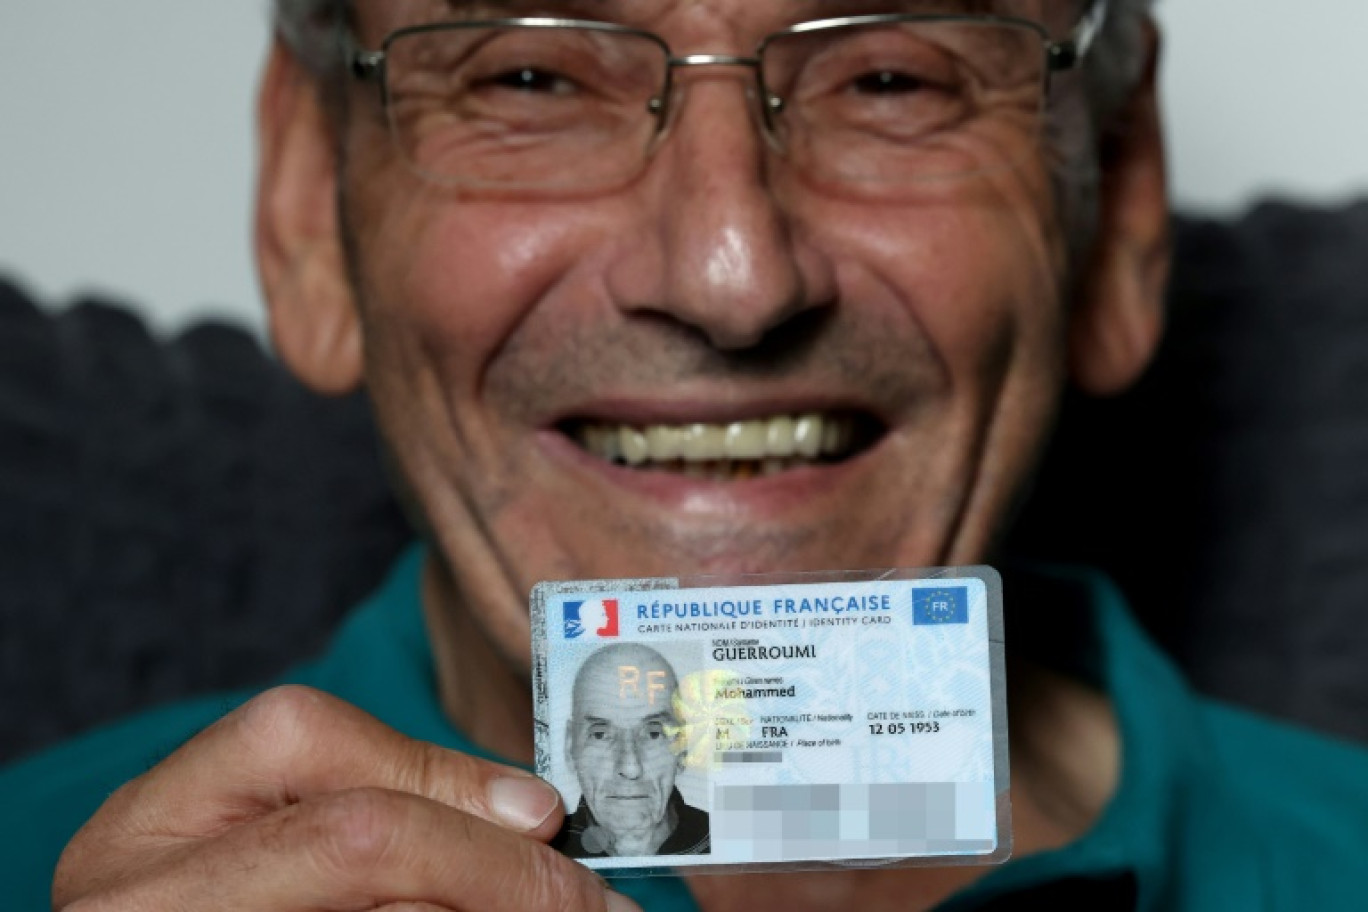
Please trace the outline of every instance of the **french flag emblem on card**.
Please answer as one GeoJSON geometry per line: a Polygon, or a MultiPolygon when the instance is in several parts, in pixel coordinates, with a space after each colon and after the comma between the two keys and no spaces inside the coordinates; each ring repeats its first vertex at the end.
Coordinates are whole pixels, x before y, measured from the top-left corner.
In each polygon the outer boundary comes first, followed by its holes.
{"type": "Polygon", "coordinates": [[[613,599],[564,602],[564,634],[566,639],[593,638],[615,638],[619,636],[619,608],[618,601],[613,599]]]}

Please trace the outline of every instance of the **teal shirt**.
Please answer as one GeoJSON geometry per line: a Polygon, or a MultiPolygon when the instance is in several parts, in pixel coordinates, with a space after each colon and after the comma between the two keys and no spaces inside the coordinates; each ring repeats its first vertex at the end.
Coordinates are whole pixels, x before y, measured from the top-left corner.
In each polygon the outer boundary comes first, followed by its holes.
{"type": "MultiPolygon", "coordinates": [[[[1140,910],[1368,910],[1368,752],[1198,697],[1131,619],[1118,592],[1097,574],[1049,571],[1050,584],[1083,608],[1077,618],[1047,605],[1015,603],[1010,576],[1005,593],[1009,649],[1018,648],[1018,628],[1029,624],[1046,631],[1045,641],[1069,639],[1084,645],[1070,662],[1110,692],[1123,736],[1121,774],[1117,793],[1089,833],[1063,849],[1010,861],[944,905],[946,912],[1010,905],[1011,896],[1056,882],[1133,875],[1140,910]],[[1062,629],[1080,636],[1056,636],[1062,629]]],[[[47,909],[52,871],[64,845],[115,788],[149,768],[250,694],[243,693],[182,702],[87,735],[0,771],[0,905],[7,909],[47,909]]],[[[381,589],[349,618],[325,656],[290,673],[285,680],[330,691],[415,738],[488,757],[450,724],[438,706],[433,665],[420,607],[421,550],[404,556],[381,589]]],[[[652,912],[695,908],[682,882],[671,877],[622,880],[617,886],[652,912]]]]}

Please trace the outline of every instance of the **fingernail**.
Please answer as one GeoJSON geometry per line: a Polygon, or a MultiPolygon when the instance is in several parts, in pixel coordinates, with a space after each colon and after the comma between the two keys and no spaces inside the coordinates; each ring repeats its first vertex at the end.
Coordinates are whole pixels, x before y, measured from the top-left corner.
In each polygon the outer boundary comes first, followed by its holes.
{"type": "Polygon", "coordinates": [[[621,894],[608,890],[605,894],[606,908],[608,912],[641,912],[640,907],[631,900],[621,894]]]}
{"type": "Polygon", "coordinates": [[[497,778],[489,785],[489,801],[492,812],[507,826],[522,831],[530,831],[540,826],[558,807],[558,795],[552,787],[541,780],[533,777],[497,778]]]}

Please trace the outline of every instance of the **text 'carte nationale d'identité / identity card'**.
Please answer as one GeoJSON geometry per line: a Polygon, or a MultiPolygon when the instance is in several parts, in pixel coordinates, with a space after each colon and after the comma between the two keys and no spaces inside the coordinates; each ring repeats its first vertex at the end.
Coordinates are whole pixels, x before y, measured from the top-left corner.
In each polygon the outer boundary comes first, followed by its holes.
{"type": "Polygon", "coordinates": [[[728,578],[608,580],[541,583],[532,594],[533,674],[537,773],[561,791],[568,815],[555,847],[604,874],[650,874],[682,871],[997,863],[1011,855],[1000,577],[989,567],[728,578]]]}

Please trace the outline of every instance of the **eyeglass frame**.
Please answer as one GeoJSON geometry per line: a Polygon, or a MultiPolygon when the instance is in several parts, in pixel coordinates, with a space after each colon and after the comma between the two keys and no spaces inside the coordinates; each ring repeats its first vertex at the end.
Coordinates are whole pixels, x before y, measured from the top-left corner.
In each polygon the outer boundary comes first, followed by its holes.
{"type": "Polygon", "coordinates": [[[960,22],[1026,28],[1040,36],[1045,59],[1045,96],[1048,100],[1051,76],[1078,68],[1092,50],[1105,25],[1112,0],[1093,0],[1065,39],[1056,42],[1043,23],[1022,17],[997,15],[939,14],[930,15],[891,13],[826,18],[798,23],[763,36],[751,56],[706,53],[677,56],[664,38],[653,32],[612,22],[553,17],[518,17],[484,20],[435,22],[400,28],[386,35],[379,49],[367,50],[359,46],[350,29],[342,26],[340,38],[351,75],[359,81],[378,83],[383,108],[388,109],[390,101],[386,65],[390,45],[412,35],[480,28],[574,29],[632,36],[655,43],[664,53],[666,64],[664,82],[659,93],[648,101],[648,112],[657,119],[655,143],[663,137],[670,122],[669,100],[674,96],[674,70],[698,66],[742,66],[751,69],[755,76],[764,136],[773,144],[776,136],[775,117],[783,112],[785,100],[771,93],[763,78],[763,57],[768,45],[784,38],[845,28],[902,23],[949,23],[960,22]]]}

